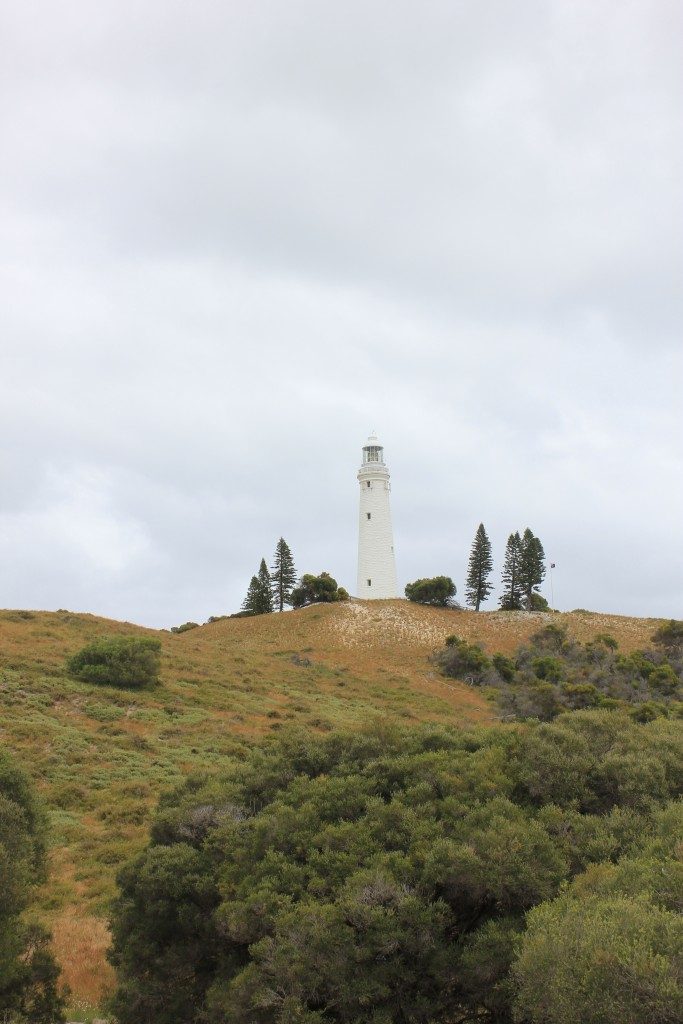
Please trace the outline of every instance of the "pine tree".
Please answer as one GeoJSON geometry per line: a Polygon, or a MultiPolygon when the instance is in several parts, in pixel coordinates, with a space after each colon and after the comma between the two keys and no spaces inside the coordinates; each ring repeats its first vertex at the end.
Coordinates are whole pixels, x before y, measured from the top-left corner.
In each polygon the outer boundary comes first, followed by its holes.
{"type": "Polygon", "coordinates": [[[291,551],[286,541],[281,537],[277,543],[270,578],[275,606],[281,613],[285,604],[291,604],[292,591],[297,581],[297,576],[291,551]]]}
{"type": "Polygon", "coordinates": [[[482,602],[486,601],[493,587],[489,580],[493,565],[490,540],[487,535],[483,524],[480,524],[475,535],[470,554],[466,584],[466,601],[478,611],[482,602]]]}
{"type": "Polygon", "coordinates": [[[499,601],[500,608],[507,610],[519,610],[522,606],[522,593],[520,579],[520,566],[522,547],[522,542],[518,531],[509,536],[506,547],[504,566],[502,576],[503,593],[499,601]]]}
{"type": "Polygon", "coordinates": [[[526,527],[521,542],[521,550],[519,574],[520,587],[526,609],[532,610],[534,594],[538,591],[545,576],[545,553],[540,540],[526,527]]]}
{"type": "Polygon", "coordinates": [[[273,611],[270,576],[266,562],[262,558],[258,573],[251,578],[246,598],[242,606],[243,611],[253,615],[269,613],[273,611]]]}

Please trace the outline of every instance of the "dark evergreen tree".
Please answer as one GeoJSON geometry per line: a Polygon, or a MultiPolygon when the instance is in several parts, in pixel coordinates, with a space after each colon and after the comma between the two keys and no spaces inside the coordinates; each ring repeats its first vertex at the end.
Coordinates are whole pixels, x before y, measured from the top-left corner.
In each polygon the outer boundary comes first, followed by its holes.
{"type": "Polygon", "coordinates": [[[545,576],[545,553],[540,540],[534,535],[530,529],[526,528],[522,537],[519,567],[519,580],[524,605],[527,610],[533,610],[534,604],[534,598],[545,576]]]}
{"type": "Polygon", "coordinates": [[[467,603],[479,611],[481,602],[486,601],[493,587],[489,581],[493,566],[490,541],[487,535],[483,524],[479,524],[471,549],[466,584],[466,597],[467,603]]]}
{"type": "Polygon", "coordinates": [[[504,566],[502,576],[503,593],[500,598],[499,603],[501,609],[510,610],[519,610],[522,606],[522,594],[520,576],[520,567],[522,548],[522,541],[518,531],[509,536],[506,547],[504,566]]]}
{"type": "Polygon", "coordinates": [[[248,614],[255,615],[273,612],[270,574],[266,562],[262,558],[258,573],[251,578],[246,598],[241,609],[248,614]]]}
{"type": "Polygon", "coordinates": [[[297,577],[292,554],[287,542],[281,537],[277,544],[270,576],[275,607],[282,613],[285,604],[292,604],[292,591],[297,581],[297,577]]]}

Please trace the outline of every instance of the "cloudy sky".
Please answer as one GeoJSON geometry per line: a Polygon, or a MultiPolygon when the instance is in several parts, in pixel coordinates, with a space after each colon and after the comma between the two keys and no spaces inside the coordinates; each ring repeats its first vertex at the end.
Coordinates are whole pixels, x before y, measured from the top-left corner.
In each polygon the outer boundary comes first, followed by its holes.
{"type": "Polygon", "coordinates": [[[371,429],[380,433],[391,473],[399,584],[423,575],[450,574],[462,592],[469,545],[481,520],[492,539],[498,579],[507,534],[530,525],[555,563],[555,605],[633,614],[683,616],[683,419],[681,126],[683,7],[678,0],[346,0],[63,0],[4,0],[1,18],[0,606],[84,610],[162,627],[237,609],[260,559],[285,535],[301,572],[327,570],[354,591],[359,449],[371,429]]]}

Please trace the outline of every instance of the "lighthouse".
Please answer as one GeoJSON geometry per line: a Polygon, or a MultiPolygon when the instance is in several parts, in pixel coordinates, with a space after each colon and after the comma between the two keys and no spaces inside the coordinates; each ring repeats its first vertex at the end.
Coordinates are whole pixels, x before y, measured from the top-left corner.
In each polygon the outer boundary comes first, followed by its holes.
{"type": "Polygon", "coordinates": [[[397,586],[390,503],[390,475],[384,460],[383,448],[376,436],[371,435],[362,449],[362,463],[358,473],[360,490],[357,596],[364,599],[384,599],[397,597],[397,586]]]}

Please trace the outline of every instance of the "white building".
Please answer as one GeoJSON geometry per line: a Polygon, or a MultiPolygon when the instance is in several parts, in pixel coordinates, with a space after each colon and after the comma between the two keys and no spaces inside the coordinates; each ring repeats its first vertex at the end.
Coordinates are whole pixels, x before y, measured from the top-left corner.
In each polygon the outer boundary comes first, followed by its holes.
{"type": "Polygon", "coordinates": [[[388,469],[384,462],[383,449],[377,438],[373,434],[363,448],[363,460],[358,475],[360,486],[358,563],[357,596],[364,599],[384,599],[398,597],[390,504],[390,478],[388,469]]]}

